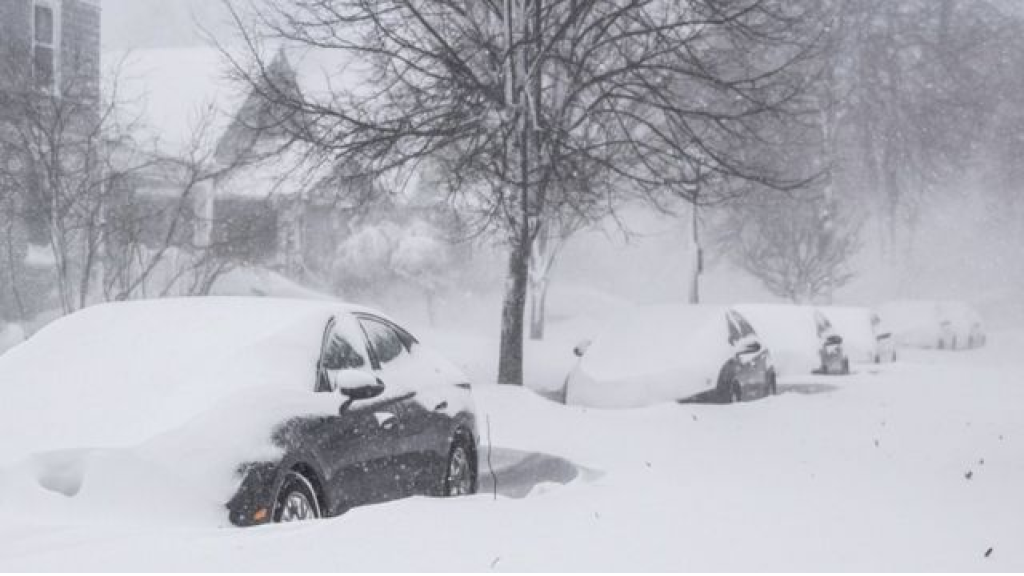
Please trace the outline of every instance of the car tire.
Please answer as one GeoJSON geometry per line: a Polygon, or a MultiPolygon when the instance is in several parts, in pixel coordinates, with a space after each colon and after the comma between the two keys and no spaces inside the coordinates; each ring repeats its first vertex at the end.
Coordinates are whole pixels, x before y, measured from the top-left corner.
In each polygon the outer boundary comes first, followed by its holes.
{"type": "Polygon", "coordinates": [[[454,497],[476,494],[478,478],[475,453],[470,444],[465,438],[465,434],[457,434],[449,451],[442,482],[442,497],[454,497]]]}
{"type": "Polygon", "coordinates": [[[844,358],[841,365],[841,375],[850,375],[851,373],[850,367],[850,363],[848,358],[844,358]]]}
{"type": "Polygon", "coordinates": [[[285,523],[317,519],[322,516],[321,506],[315,490],[311,481],[298,471],[288,471],[278,491],[274,506],[273,521],[277,523],[285,523]]]}

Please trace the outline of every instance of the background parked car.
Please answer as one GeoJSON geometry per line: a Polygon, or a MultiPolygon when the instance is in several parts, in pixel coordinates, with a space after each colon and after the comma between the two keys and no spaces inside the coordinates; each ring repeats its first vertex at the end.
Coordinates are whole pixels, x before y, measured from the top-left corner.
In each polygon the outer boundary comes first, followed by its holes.
{"type": "Polygon", "coordinates": [[[870,309],[863,307],[833,307],[819,307],[843,340],[843,347],[847,356],[855,363],[870,363],[893,362],[896,358],[895,342],[892,333],[886,329],[879,315],[870,309]]]}
{"type": "Polygon", "coordinates": [[[826,317],[812,307],[780,304],[744,304],[736,306],[736,310],[749,320],[766,345],[773,352],[779,376],[803,375],[816,373],[835,374],[844,374],[849,372],[849,361],[843,349],[843,339],[835,330],[826,317]]]}
{"type": "Polygon", "coordinates": [[[618,317],[595,339],[576,348],[580,360],[566,380],[566,403],[607,408],[637,407],[667,401],[700,401],[730,403],[776,393],[776,378],[771,356],[749,323],[736,311],[724,307],[706,306],[669,305],[635,309],[618,317]]]}
{"type": "Polygon", "coordinates": [[[953,350],[980,347],[986,344],[987,338],[980,315],[969,304],[957,301],[909,300],[888,302],[879,307],[880,315],[891,325],[899,345],[921,348],[932,348],[953,350]]]}
{"type": "MultiPolygon", "coordinates": [[[[336,515],[353,506],[416,494],[459,495],[476,490],[477,436],[472,395],[463,375],[395,322],[369,309],[328,302],[235,298],[208,298],[109,304],[86,309],[54,323],[0,359],[0,436],[19,440],[0,444],[0,463],[33,458],[41,478],[60,477],[58,487],[71,485],[65,477],[71,469],[78,485],[100,484],[80,475],[119,476],[118,470],[105,469],[128,461],[160,470],[151,477],[180,478],[197,491],[198,502],[223,502],[230,520],[238,526],[336,515]]],[[[113,500],[133,494],[159,499],[159,485],[139,485],[128,479],[118,484],[113,500]]]]}

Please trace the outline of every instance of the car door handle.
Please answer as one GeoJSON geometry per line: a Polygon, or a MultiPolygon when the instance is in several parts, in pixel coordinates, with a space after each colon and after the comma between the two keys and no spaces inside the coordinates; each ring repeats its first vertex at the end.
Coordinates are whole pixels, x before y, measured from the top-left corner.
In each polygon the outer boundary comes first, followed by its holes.
{"type": "Polygon", "coordinates": [[[390,412],[375,412],[374,416],[379,427],[385,430],[393,430],[397,424],[397,418],[395,414],[390,412]]]}
{"type": "Polygon", "coordinates": [[[434,410],[437,411],[442,411],[447,409],[449,405],[447,401],[443,401],[436,406],[435,406],[434,410]]]}

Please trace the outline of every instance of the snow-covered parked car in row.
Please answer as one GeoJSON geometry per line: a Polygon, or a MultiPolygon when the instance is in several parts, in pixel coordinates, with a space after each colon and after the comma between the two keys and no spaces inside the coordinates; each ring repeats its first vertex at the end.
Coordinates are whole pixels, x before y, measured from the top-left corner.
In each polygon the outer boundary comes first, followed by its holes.
{"type": "Polygon", "coordinates": [[[163,500],[189,493],[237,526],[338,515],[350,507],[418,494],[450,496],[472,493],[476,489],[478,437],[470,386],[461,372],[387,317],[368,309],[339,303],[246,298],[196,298],[109,304],[88,308],[54,323],[0,358],[0,478],[4,486],[20,485],[11,478],[23,473],[36,487],[86,500],[93,496],[108,509],[133,496],[156,510],[163,500]],[[160,478],[151,485],[137,485],[140,478],[160,478]],[[182,489],[161,492],[168,484],[182,485],[182,489]]]}
{"type": "Polygon", "coordinates": [[[836,331],[843,339],[843,347],[847,355],[853,362],[865,364],[872,363],[895,362],[897,357],[896,343],[892,333],[887,329],[880,316],[869,308],[861,307],[820,307],[819,311],[827,318],[836,331]]]}
{"type": "Polygon", "coordinates": [[[878,309],[881,315],[891,327],[899,345],[920,348],[934,348],[951,350],[977,348],[985,345],[987,338],[981,317],[971,306],[963,302],[957,301],[908,300],[887,302],[878,309]]]}
{"type": "Polygon", "coordinates": [[[779,376],[815,374],[848,374],[850,365],[844,349],[842,336],[836,331],[829,320],[815,307],[778,304],[741,304],[735,309],[749,320],[766,345],[772,352],[779,376]]]}
{"type": "Polygon", "coordinates": [[[730,403],[776,393],[777,386],[772,357],[748,322],[736,311],[724,307],[708,306],[665,305],[637,308],[617,316],[597,338],[575,348],[580,359],[566,380],[565,403],[603,408],[628,408],[673,401],[688,401],[730,403]]]}

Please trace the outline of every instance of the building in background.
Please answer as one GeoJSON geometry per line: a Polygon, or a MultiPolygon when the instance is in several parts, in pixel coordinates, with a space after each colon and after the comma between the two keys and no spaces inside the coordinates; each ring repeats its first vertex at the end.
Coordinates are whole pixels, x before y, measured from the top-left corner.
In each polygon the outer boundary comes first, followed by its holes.
{"type": "Polygon", "coordinates": [[[101,8],[99,0],[0,0],[0,271],[0,319],[26,319],[46,308],[53,284],[51,277],[53,262],[48,256],[49,226],[47,215],[52,208],[37,159],[30,148],[34,140],[45,142],[45,129],[30,129],[35,125],[44,124],[57,103],[67,114],[60,119],[71,135],[78,126],[86,127],[100,113],[101,8]]]}

